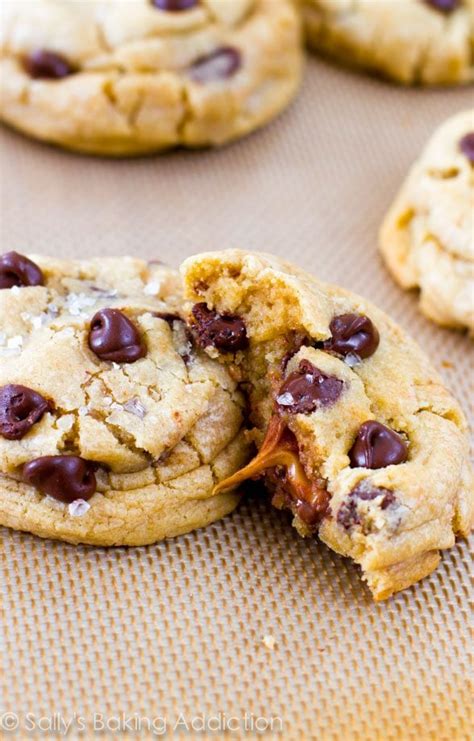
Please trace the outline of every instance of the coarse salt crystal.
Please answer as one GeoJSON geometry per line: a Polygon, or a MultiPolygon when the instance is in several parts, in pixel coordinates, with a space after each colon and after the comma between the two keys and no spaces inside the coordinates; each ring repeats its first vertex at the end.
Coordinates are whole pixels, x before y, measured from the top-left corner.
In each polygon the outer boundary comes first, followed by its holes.
{"type": "Polygon", "coordinates": [[[349,353],[346,357],[345,355],[344,361],[350,368],[354,367],[360,363],[361,362],[361,358],[355,353],[349,353]]]}
{"type": "Polygon", "coordinates": [[[146,416],[147,412],[146,408],[144,406],[139,399],[136,397],[129,400],[122,406],[126,411],[142,419],[146,416]]]}
{"type": "Polygon", "coordinates": [[[82,499],[77,499],[72,502],[68,505],[68,509],[69,513],[72,517],[79,517],[85,515],[91,507],[89,503],[82,499]]]}
{"type": "Polygon", "coordinates": [[[151,281],[145,285],[144,288],[144,293],[147,295],[156,295],[159,293],[160,287],[160,282],[158,281],[151,281]]]}
{"type": "Polygon", "coordinates": [[[288,392],[285,392],[285,393],[279,396],[278,396],[276,400],[279,405],[284,406],[290,406],[295,403],[294,402],[294,398],[292,394],[288,392]]]}

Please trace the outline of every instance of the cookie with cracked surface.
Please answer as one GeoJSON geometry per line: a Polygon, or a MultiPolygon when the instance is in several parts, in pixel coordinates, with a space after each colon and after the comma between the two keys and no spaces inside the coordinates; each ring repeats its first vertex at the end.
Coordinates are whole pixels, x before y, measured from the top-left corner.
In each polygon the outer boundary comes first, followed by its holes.
{"type": "Polygon", "coordinates": [[[0,256],[0,524],[46,537],[99,545],[144,545],[202,527],[232,511],[240,499],[235,493],[213,494],[214,485],[246,463],[248,446],[242,428],[244,400],[226,369],[203,353],[192,341],[182,317],[180,275],[167,267],[130,258],[115,258],[70,262],[43,257],[26,257],[13,252],[0,256]]]}
{"type": "Polygon", "coordinates": [[[470,82],[474,77],[474,65],[471,51],[474,40],[474,0],[346,0],[301,0],[307,40],[311,48],[347,64],[374,72],[401,84],[436,85],[452,85],[470,82]]]}
{"type": "Polygon", "coordinates": [[[466,111],[453,116],[436,131],[419,159],[414,165],[384,220],[380,233],[380,247],[387,265],[399,284],[405,289],[420,288],[420,310],[432,320],[444,326],[466,329],[474,336],[474,111],[466,111]]]}
{"type": "Polygon", "coordinates": [[[383,599],[428,575],[440,562],[439,550],[453,546],[456,536],[468,534],[474,518],[474,500],[466,423],[461,410],[417,345],[386,315],[363,298],[321,282],[281,260],[264,254],[231,251],[200,255],[188,259],[183,266],[189,323],[198,343],[229,366],[248,393],[258,455],[246,468],[216,488],[221,492],[245,479],[264,476],[275,506],[292,510],[295,526],[303,536],[315,533],[332,549],[357,561],[376,600],[383,599]]]}
{"type": "Polygon", "coordinates": [[[222,144],[240,137],[267,123],[287,106],[299,87],[302,65],[299,18],[291,0],[134,0],[130,2],[90,0],[39,0],[19,3],[5,0],[0,40],[0,67],[2,83],[0,116],[5,122],[38,139],[87,153],[121,156],[157,151],[177,146],[197,147],[222,144]]]}

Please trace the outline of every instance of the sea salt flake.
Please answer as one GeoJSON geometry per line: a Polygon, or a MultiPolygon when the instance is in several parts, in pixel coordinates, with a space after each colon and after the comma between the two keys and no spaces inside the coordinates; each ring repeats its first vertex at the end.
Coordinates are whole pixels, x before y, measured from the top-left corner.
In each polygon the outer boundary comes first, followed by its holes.
{"type": "Polygon", "coordinates": [[[88,512],[91,507],[89,503],[82,499],[77,499],[72,502],[68,505],[68,509],[69,513],[72,517],[79,517],[84,515],[88,512]]]}
{"type": "Polygon", "coordinates": [[[151,281],[144,286],[144,294],[149,295],[153,296],[158,294],[161,286],[160,282],[155,280],[156,281],[151,281]]]}
{"type": "Polygon", "coordinates": [[[78,415],[81,417],[86,416],[89,412],[89,407],[87,406],[80,406],[78,410],[78,415]]]}
{"type": "Polygon", "coordinates": [[[18,286],[12,286],[10,290],[10,293],[13,295],[19,295],[20,291],[20,287],[18,286]]]}
{"type": "Polygon", "coordinates": [[[7,344],[7,348],[12,349],[19,349],[22,347],[23,343],[23,338],[21,335],[17,335],[8,339],[7,344]]]}
{"type": "Polygon", "coordinates": [[[144,406],[138,398],[134,397],[126,402],[123,407],[126,411],[142,419],[146,416],[147,412],[146,408],[144,406]]]}
{"type": "Polygon", "coordinates": [[[84,293],[76,294],[71,292],[66,299],[66,305],[69,312],[72,316],[87,317],[88,313],[84,311],[96,305],[97,299],[84,293]]]}
{"type": "Polygon", "coordinates": [[[73,415],[64,415],[57,420],[57,427],[61,430],[65,432],[71,430],[74,424],[74,419],[73,415]]]}
{"type": "Polygon", "coordinates": [[[294,404],[294,398],[292,394],[288,392],[284,392],[286,393],[279,395],[276,400],[279,405],[284,406],[290,406],[294,404]]]}
{"type": "Polygon", "coordinates": [[[354,367],[360,363],[361,363],[361,358],[355,353],[349,353],[349,354],[345,356],[344,361],[350,368],[354,367]]]}

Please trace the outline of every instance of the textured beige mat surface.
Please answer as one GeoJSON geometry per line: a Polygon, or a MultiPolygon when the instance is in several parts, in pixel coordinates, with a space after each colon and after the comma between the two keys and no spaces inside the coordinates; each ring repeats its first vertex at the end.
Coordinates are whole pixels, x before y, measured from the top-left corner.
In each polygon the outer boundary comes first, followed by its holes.
{"type": "MultiPolygon", "coordinates": [[[[331,741],[411,740],[466,741],[474,731],[469,685],[472,674],[468,621],[471,596],[469,546],[464,542],[445,554],[437,573],[386,603],[373,604],[354,567],[318,543],[299,539],[286,520],[256,494],[231,516],[203,531],[149,548],[106,550],[74,547],[0,529],[0,719],[6,727],[0,737],[31,738],[59,738],[70,721],[67,738],[99,738],[111,734],[131,738],[177,737],[198,738],[252,738],[267,726],[266,738],[331,741]],[[273,651],[261,643],[264,635],[276,638],[273,651]]],[[[82,158],[29,142],[8,131],[0,132],[1,248],[69,256],[128,254],[160,258],[174,264],[195,251],[233,246],[272,251],[298,262],[324,279],[340,283],[378,302],[421,342],[471,416],[473,349],[467,338],[436,328],[418,314],[415,295],[403,294],[387,275],[376,252],[376,232],[383,214],[408,167],[435,126],[447,116],[474,103],[473,91],[406,91],[311,60],[308,65],[304,90],[291,110],[265,130],[223,151],[191,154],[180,152],[157,158],[120,162],[82,158]]]]}

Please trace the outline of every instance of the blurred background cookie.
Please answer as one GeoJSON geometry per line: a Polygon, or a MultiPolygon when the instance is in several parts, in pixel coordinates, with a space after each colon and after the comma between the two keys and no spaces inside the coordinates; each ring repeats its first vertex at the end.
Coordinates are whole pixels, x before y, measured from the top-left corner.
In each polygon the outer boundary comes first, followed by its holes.
{"type": "Polygon", "coordinates": [[[349,65],[366,69],[405,84],[436,85],[449,85],[470,82],[474,76],[472,49],[474,37],[474,0],[302,0],[307,41],[310,47],[349,65]]]}
{"type": "Polygon", "coordinates": [[[192,147],[221,144],[242,136],[270,121],[289,103],[299,87],[302,59],[299,18],[291,0],[167,0],[97,1],[40,0],[20,3],[9,0],[4,5],[1,33],[1,69],[2,87],[0,117],[7,123],[36,138],[84,152],[119,156],[151,152],[181,145],[192,147]]]}
{"type": "Polygon", "coordinates": [[[386,216],[380,232],[380,247],[389,269],[402,288],[420,288],[420,308],[425,315],[444,326],[468,329],[474,335],[474,111],[466,111],[452,117],[437,129],[421,156],[413,166],[397,197],[386,216]]]}

